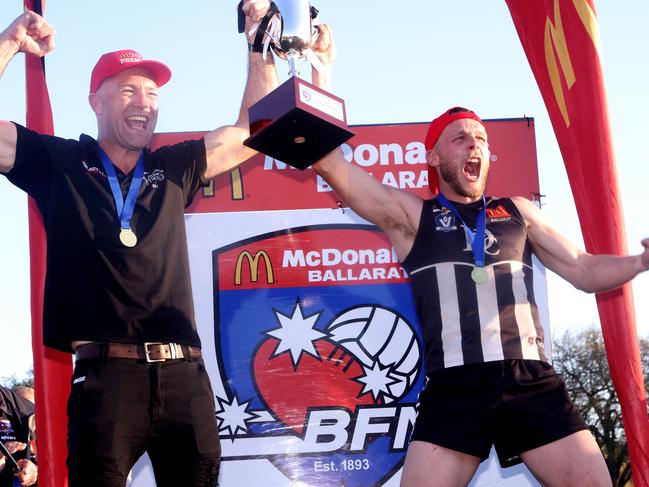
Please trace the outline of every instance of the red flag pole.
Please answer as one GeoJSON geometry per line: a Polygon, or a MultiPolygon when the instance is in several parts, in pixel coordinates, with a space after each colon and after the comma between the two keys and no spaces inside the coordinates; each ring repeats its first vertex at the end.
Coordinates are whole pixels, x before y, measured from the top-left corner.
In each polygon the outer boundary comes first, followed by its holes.
{"type": "MultiPolygon", "coordinates": [[[[506,0],[522,44],[546,105],[562,154],[575,201],[587,252],[591,253],[627,255],[626,237],[599,52],[599,31],[593,0],[506,0]]],[[[610,292],[598,293],[596,297],[611,374],[620,401],[634,479],[635,487],[649,487],[649,421],[636,327],[631,285],[610,292]]]]}
{"type": "MultiPolygon", "coordinates": [[[[40,487],[68,487],[65,459],[67,455],[67,427],[66,404],[70,388],[70,379],[72,368],[70,355],[47,348],[43,346],[42,318],[43,314],[43,293],[45,280],[46,258],[46,235],[41,215],[34,201],[30,198],[28,204],[30,250],[31,307],[32,323],[32,346],[33,350],[37,431],[38,437],[39,483],[40,487]]],[[[26,60],[26,75],[27,103],[26,126],[41,133],[53,135],[54,131],[52,114],[45,76],[45,60],[27,55],[26,60]]],[[[23,5],[39,14],[43,15],[45,0],[25,0],[23,5]]]]}

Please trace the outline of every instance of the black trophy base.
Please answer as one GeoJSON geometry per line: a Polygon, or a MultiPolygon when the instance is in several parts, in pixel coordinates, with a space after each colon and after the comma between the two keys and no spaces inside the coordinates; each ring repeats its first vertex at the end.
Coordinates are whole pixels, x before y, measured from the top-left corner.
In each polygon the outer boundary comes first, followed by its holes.
{"type": "MultiPolygon", "coordinates": [[[[300,101],[298,91],[300,85],[308,84],[308,89],[317,91],[333,99],[343,101],[296,78],[291,78],[250,108],[249,112],[252,135],[244,141],[245,145],[289,165],[302,170],[314,163],[352,137],[354,133],[347,129],[346,123],[316,109],[300,101]]],[[[341,112],[344,114],[344,104],[341,112]]]]}

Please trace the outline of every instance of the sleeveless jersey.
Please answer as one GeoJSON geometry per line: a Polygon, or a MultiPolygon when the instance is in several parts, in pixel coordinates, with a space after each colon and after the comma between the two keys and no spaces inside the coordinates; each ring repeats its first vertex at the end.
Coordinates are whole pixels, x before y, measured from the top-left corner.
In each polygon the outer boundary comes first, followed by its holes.
{"type": "MultiPolygon", "coordinates": [[[[410,276],[424,341],[426,372],[460,365],[509,359],[527,359],[547,361],[544,351],[543,329],[534,296],[531,246],[527,238],[526,225],[514,203],[509,198],[501,199],[487,198],[487,221],[485,239],[485,265],[489,280],[481,284],[475,283],[471,277],[474,262],[470,241],[461,222],[435,199],[424,202],[418,230],[412,249],[402,264],[410,276]]],[[[454,203],[463,220],[474,232],[478,213],[482,205],[482,201],[469,204],[454,203]]]]}

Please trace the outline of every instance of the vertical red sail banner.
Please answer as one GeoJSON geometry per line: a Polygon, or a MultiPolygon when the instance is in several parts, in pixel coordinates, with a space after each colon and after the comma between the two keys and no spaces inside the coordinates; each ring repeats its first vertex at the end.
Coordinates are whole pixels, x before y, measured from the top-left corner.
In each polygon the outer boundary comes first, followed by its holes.
{"type": "MultiPolygon", "coordinates": [[[[65,462],[67,451],[66,441],[67,431],[66,402],[70,387],[71,365],[70,355],[47,348],[43,346],[42,319],[43,297],[46,263],[46,244],[45,231],[41,215],[34,201],[30,197],[28,205],[29,223],[32,332],[36,401],[36,416],[38,436],[39,487],[67,487],[67,474],[65,462]]],[[[28,127],[41,133],[50,134],[54,133],[52,114],[45,76],[45,60],[26,55],[26,74],[27,104],[26,123],[28,127]]],[[[42,15],[46,0],[25,0],[26,7],[42,15]]]]}
{"type": "MultiPolygon", "coordinates": [[[[627,253],[626,238],[600,59],[601,52],[597,19],[593,0],[506,0],[517,31],[547,108],[562,153],[580,221],[587,252],[623,255],[627,253]]],[[[636,487],[649,487],[649,422],[636,329],[631,285],[616,290],[597,294],[597,302],[611,373],[620,401],[636,487]]]]}

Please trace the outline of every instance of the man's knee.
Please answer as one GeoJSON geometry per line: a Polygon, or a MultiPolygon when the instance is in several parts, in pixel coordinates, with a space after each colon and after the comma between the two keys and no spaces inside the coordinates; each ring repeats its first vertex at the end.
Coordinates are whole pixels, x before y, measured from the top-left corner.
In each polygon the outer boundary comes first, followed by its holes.
{"type": "Polygon", "coordinates": [[[97,459],[91,460],[87,458],[76,460],[68,458],[68,483],[69,487],[86,487],[90,486],[97,487],[123,487],[126,483],[128,472],[124,472],[114,461],[106,459],[97,459]]]}
{"type": "Polygon", "coordinates": [[[187,487],[216,487],[220,468],[220,457],[216,456],[204,456],[200,455],[190,460],[186,459],[170,463],[164,461],[162,465],[157,461],[152,461],[154,471],[156,479],[156,483],[158,487],[176,487],[181,485],[187,487]]]}
{"type": "Polygon", "coordinates": [[[535,476],[547,487],[580,487],[586,485],[590,487],[612,487],[612,482],[602,454],[594,439],[588,430],[582,430],[554,442],[521,454],[522,459],[535,476]]]}
{"type": "Polygon", "coordinates": [[[462,487],[468,484],[478,467],[480,462],[479,458],[433,444],[421,441],[412,441],[409,446],[405,461],[401,482],[401,487],[433,487],[440,486],[449,487],[462,487]]]}
{"type": "Polygon", "coordinates": [[[205,457],[197,460],[191,485],[193,487],[215,487],[217,484],[220,466],[220,457],[205,457]]]}

